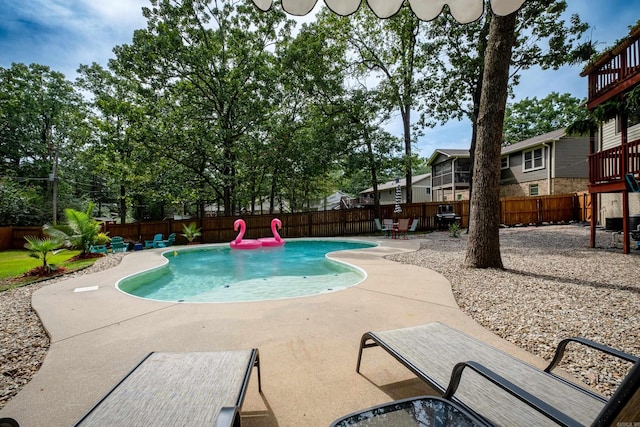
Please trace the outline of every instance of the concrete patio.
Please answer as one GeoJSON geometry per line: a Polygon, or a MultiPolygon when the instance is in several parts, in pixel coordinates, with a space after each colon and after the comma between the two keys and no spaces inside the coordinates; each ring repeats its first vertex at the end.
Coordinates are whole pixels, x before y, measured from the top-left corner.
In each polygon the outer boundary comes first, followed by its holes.
{"type": "Polygon", "coordinates": [[[32,381],[0,411],[0,416],[14,417],[23,426],[71,426],[145,356],[152,351],[182,352],[258,348],[260,353],[263,393],[258,393],[255,371],[251,380],[242,412],[243,426],[327,426],[335,419],[353,411],[400,398],[434,393],[381,349],[371,349],[364,353],[362,375],[354,372],[360,337],[366,331],[392,329],[439,321],[446,323],[539,367],[546,366],[544,361],[514,346],[481,327],[458,309],[447,279],[431,270],[386,260],[385,255],[419,249],[420,239],[401,240],[364,238],[381,244],[375,248],[341,252],[337,258],[362,268],[369,275],[365,281],[345,290],[302,298],[244,303],[172,303],[149,301],[123,294],[113,286],[118,279],[162,263],[161,250],[145,250],[127,255],[118,267],[43,287],[34,294],[33,303],[51,337],[51,346],[43,365],[32,381]],[[96,286],[98,290],[79,292],[73,290],[96,286]]]}

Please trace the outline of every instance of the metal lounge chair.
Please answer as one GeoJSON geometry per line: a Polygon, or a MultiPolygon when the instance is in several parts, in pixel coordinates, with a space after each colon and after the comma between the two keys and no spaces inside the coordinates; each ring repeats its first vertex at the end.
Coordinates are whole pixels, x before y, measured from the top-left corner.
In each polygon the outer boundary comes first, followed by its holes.
{"type": "Polygon", "coordinates": [[[253,367],[257,368],[259,393],[261,390],[261,382],[258,349],[231,351],[171,353],[152,352],[146,357],[86,414],[74,425],[79,426],[123,426],[127,425],[162,426],[195,426],[204,425],[220,427],[227,426],[240,427],[241,421],[239,413],[241,409],[253,367]]]}
{"type": "Polygon", "coordinates": [[[608,426],[623,421],[637,420],[640,415],[640,358],[582,338],[569,338],[559,343],[554,359],[545,370],[541,370],[441,323],[434,323],[415,327],[379,332],[367,332],[362,336],[356,371],[360,372],[363,349],[380,346],[433,388],[442,392],[444,400],[451,400],[494,425],[546,425],[552,423],[573,426],[581,425],[608,426]],[[629,362],[634,364],[612,397],[608,399],[553,373],[568,343],[577,343],[629,362]]]}

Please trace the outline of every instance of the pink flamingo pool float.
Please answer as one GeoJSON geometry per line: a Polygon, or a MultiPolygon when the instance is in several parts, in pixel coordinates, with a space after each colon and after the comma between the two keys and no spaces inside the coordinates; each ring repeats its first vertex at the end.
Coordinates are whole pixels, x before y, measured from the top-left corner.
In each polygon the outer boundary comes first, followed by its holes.
{"type": "Polygon", "coordinates": [[[271,229],[274,237],[269,238],[251,239],[243,239],[246,229],[246,224],[243,219],[239,219],[234,222],[234,231],[239,231],[237,238],[230,242],[231,249],[256,249],[263,246],[268,247],[282,246],[285,242],[278,233],[276,227],[281,229],[282,225],[281,220],[274,218],[271,223],[271,229]]]}
{"type": "Polygon", "coordinates": [[[271,222],[271,230],[274,237],[266,238],[261,238],[257,239],[262,243],[262,246],[270,247],[281,246],[285,244],[285,241],[282,239],[277,230],[282,228],[282,223],[279,219],[275,218],[271,222]]]}
{"type": "Polygon", "coordinates": [[[255,249],[260,248],[263,244],[259,241],[254,239],[250,239],[242,240],[246,230],[246,224],[243,219],[239,219],[234,222],[234,231],[238,231],[238,227],[240,230],[235,240],[231,241],[230,244],[231,248],[238,249],[255,249]]]}

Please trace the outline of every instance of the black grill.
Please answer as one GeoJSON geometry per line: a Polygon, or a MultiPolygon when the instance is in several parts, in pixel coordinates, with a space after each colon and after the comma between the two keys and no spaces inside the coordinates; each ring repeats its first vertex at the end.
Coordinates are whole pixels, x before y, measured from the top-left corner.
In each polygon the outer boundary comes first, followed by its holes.
{"type": "Polygon", "coordinates": [[[461,219],[461,216],[455,213],[453,209],[453,205],[438,205],[438,212],[435,216],[435,224],[437,228],[448,228],[450,224],[459,223],[461,219]]]}

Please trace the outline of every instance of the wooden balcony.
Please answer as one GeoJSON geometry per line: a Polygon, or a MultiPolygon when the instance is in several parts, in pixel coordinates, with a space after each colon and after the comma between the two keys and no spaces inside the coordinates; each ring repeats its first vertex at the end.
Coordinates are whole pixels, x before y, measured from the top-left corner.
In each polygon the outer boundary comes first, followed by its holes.
{"type": "Polygon", "coordinates": [[[617,147],[591,154],[588,159],[589,173],[589,191],[593,193],[614,192],[624,191],[626,187],[625,180],[625,174],[633,172],[636,176],[640,175],[640,139],[617,147]]]}
{"type": "Polygon", "coordinates": [[[625,91],[640,83],[640,25],[636,25],[627,37],[612,49],[601,55],[581,73],[581,77],[588,76],[588,109],[590,110],[625,91]]]}

